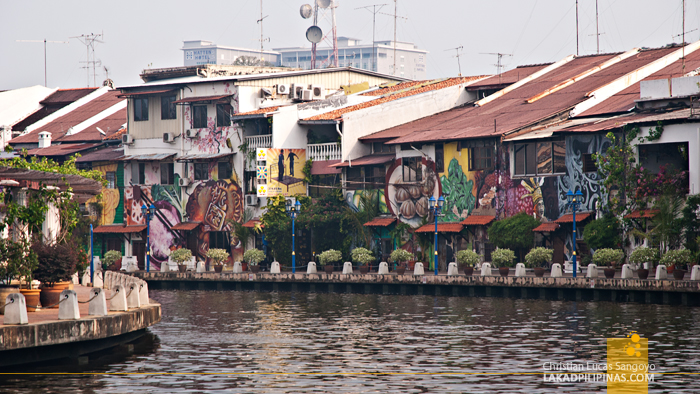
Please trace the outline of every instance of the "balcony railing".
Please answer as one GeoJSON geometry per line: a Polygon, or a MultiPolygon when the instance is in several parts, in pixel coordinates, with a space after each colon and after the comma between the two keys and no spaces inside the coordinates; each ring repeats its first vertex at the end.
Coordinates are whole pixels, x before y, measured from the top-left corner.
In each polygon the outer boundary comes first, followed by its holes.
{"type": "Polygon", "coordinates": [[[261,135],[249,136],[245,137],[249,149],[267,148],[271,148],[272,144],[272,134],[267,134],[265,135],[261,135]]]}
{"type": "Polygon", "coordinates": [[[307,158],[311,159],[314,161],[337,160],[341,160],[342,156],[341,145],[337,143],[323,143],[319,144],[307,144],[307,158]]]}

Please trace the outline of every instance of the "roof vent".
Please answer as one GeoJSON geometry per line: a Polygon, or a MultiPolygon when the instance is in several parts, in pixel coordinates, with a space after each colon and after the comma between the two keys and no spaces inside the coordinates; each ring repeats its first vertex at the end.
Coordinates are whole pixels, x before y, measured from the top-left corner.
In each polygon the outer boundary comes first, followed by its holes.
{"type": "Polygon", "coordinates": [[[51,133],[50,133],[46,131],[43,131],[38,134],[38,148],[45,148],[50,147],[52,142],[52,138],[51,133]]]}

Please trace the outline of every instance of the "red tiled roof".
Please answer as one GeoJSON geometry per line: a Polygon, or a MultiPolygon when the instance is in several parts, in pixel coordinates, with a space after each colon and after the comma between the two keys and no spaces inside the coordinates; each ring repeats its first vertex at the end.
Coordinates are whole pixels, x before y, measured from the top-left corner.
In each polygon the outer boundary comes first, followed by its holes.
{"type": "Polygon", "coordinates": [[[381,96],[396,92],[413,87],[417,85],[425,84],[428,81],[409,81],[405,82],[395,83],[390,83],[383,85],[379,86],[379,88],[365,93],[360,93],[360,95],[365,96],[381,96]]]}
{"type": "Polygon", "coordinates": [[[546,222],[548,223],[543,223],[541,224],[537,227],[532,230],[534,232],[552,232],[557,230],[560,226],[559,224],[552,222],[546,222]]]}
{"type": "MultiPolygon", "coordinates": [[[[462,223],[438,223],[437,227],[438,233],[456,233],[460,232],[463,228],[462,223]]],[[[427,224],[420,227],[414,232],[423,233],[433,233],[435,230],[435,224],[434,223],[430,224],[427,224]]]]}
{"type": "Polygon", "coordinates": [[[105,136],[105,140],[119,140],[121,139],[121,135],[125,134],[127,132],[127,128],[126,127],[121,129],[115,133],[106,137],[105,136]]]}
{"type": "Polygon", "coordinates": [[[386,218],[378,217],[373,219],[369,222],[365,223],[364,226],[369,227],[386,227],[396,222],[396,218],[390,217],[392,218],[386,218]]]}
{"type": "Polygon", "coordinates": [[[471,225],[476,226],[481,226],[490,224],[491,222],[495,220],[495,216],[491,215],[471,215],[461,222],[462,225],[467,226],[471,225]]]}
{"type": "MultiPolygon", "coordinates": [[[[566,214],[553,221],[555,223],[572,223],[573,221],[573,214],[566,214]]],[[[592,212],[582,212],[576,214],[576,223],[581,222],[589,218],[592,214],[592,212]]]]}
{"type": "Polygon", "coordinates": [[[256,226],[257,225],[261,223],[261,221],[257,219],[252,219],[254,220],[250,220],[243,224],[242,226],[248,228],[255,228],[256,226]]]}
{"type": "Polygon", "coordinates": [[[395,154],[391,154],[387,155],[372,155],[366,156],[346,162],[344,162],[333,165],[333,167],[350,167],[350,165],[355,166],[367,165],[382,164],[392,161],[396,158],[395,154]]]}
{"type": "Polygon", "coordinates": [[[659,210],[657,209],[650,209],[648,210],[638,210],[634,211],[629,214],[624,216],[625,219],[653,218],[654,217],[658,214],[659,210]]]}
{"type": "Polygon", "coordinates": [[[335,167],[333,166],[341,162],[340,160],[329,160],[325,161],[312,161],[311,175],[327,175],[338,174],[343,173],[341,169],[335,167]]]}
{"type": "Polygon", "coordinates": [[[48,147],[44,148],[40,148],[32,149],[28,151],[28,155],[37,156],[65,156],[70,155],[92,148],[99,146],[101,144],[95,143],[81,143],[77,144],[68,144],[52,145],[48,147]]]}
{"type": "Polygon", "coordinates": [[[123,234],[128,233],[137,233],[146,230],[147,225],[134,225],[128,226],[120,224],[114,225],[106,225],[98,226],[94,228],[93,233],[101,233],[105,234],[114,233],[119,233],[123,234]]]}
{"type": "Polygon", "coordinates": [[[182,222],[175,225],[170,229],[174,230],[177,230],[190,231],[195,229],[201,225],[201,222],[196,221],[194,222],[182,222]]]}

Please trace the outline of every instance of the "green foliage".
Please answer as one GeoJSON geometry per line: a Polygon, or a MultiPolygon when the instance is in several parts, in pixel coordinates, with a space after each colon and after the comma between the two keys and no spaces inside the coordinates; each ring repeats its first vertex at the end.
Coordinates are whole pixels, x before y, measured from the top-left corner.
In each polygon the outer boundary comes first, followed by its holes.
{"type": "Polygon", "coordinates": [[[654,228],[649,233],[650,238],[654,244],[659,246],[662,252],[667,250],[679,248],[681,244],[683,228],[683,220],[681,216],[683,204],[684,204],[683,197],[679,195],[674,194],[670,195],[663,195],[658,198],[653,207],[658,210],[653,219],[654,228]]]}
{"type": "Polygon", "coordinates": [[[667,266],[674,265],[678,266],[683,267],[687,266],[692,260],[692,255],[690,250],[686,249],[680,250],[670,250],[664,254],[661,258],[659,262],[667,266]]]}
{"type": "Polygon", "coordinates": [[[104,187],[108,184],[102,172],[98,170],[83,170],[77,169],[75,163],[80,154],[69,157],[64,163],[60,164],[51,159],[48,159],[44,157],[40,158],[33,156],[27,159],[25,154],[21,157],[17,157],[10,159],[2,160],[2,166],[15,168],[32,170],[69,175],[77,175],[100,182],[104,187]]]}
{"type": "Polygon", "coordinates": [[[24,240],[20,240],[16,242],[9,239],[0,238],[0,273],[0,282],[9,284],[14,280],[18,280],[23,276],[28,276],[28,282],[31,282],[31,277],[33,272],[36,268],[37,262],[36,254],[30,248],[28,242],[24,240]]]}
{"type": "Polygon", "coordinates": [[[686,242],[684,246],[697,254],[700,250],[700,243],[697,241],[700,236],[700,217],[698,217],[697,212],[700,212],[700,194],[690,195],[686,200],[686,203],[682,210],[682,224],[686,242]]]}
{"type": "Polygon", "coordinates": [[[102,261],[108,267],[109,267],[115,264],[122,259],[122,255],[120,251],[114,250],[105,253],[105,254],[102,261]]]}
{"type": "Polygon", "coordinates": [[[410,260],[414,257],[411,253],[404,249],[395,249],[390,255],[390,261],[393,262],[397,263],[402,264],[410,260]]]}
{"type": "Polygon", "coordinates": [[[229,254],[226,250],[217,248],[212,248],[207,251],[206,256],[216,265],[218,265],[228,259],[229,255],[229,254]]]}
{"type": "Polygon", "coordinates": [[[70,280],[72,275],[76,272],[77,267],[79,246],[74,241],[64,243],[57,243],[52,245],[36,242],[31,247],[36,254],[38,261],[38,265],[34,273],[34,279],[38,280],[50,286],[57,282],[70,280]]]}
{"type": "Polygon", "coordinates": [[[492,262],[495,267],[512,267],[515,259],[515,253],[510,249],[505,248],[501,249],[502,248],[498,248],[493,251],[491,256],[492,258],[492,262]]]}
{"type": "Polygon", "coordinates": [[[657,262],[659,258],[658,255],[658,250],[650,248],[644,247],[639,247],[634,250],[631,254],[629,258],[630,263],[636,264],[651,263],[657,262]]]}
{"type": "Polygon", "coordinates": [[[260,233],[262,230],[260,223],[256,223],[255,228],[244,227],[243,224],[253,219],[254,214],[254,210],[248,207],[244,210],[239,222],[229,219],[228,218],[228,222],[233,225],[233,234],[236,239],[241,242],[241,247],[245,250],[249,240],[256,233],[260,233]]]}
{"type": "Polygon", "coordinates": [[[447,176],[443,175],[440,179],[442,187],[442,192],[445,198],[445,204],[443,210],[444,215],[440,220],[446,222],[455,222],[463,219],[460,215],[466,210],[469,214],[474,209],[476,202],[476,198],[472,192],[474,185],[473,180],[468,180],[462,168],[457,159],[453,158],[449,163],[447,176]]]}
{"type": "Polygon", "coordinates": [[[495,222],[489,227],[488,232],[489,239],[499,248],[528,249],[534,244],[534,234],[533,229],[540,225],[540,221],[523,212],[516,215],[495,222]]]}
{"type": "Polygon", "coordinates": [[[265,255],[261,250],[257,249],[250,249],[245,252],[243,257],[244,261],[248,262],[251,265],[257,265],[262,261],[265,259],[265,255]]]}
{"type": "Polygon", "coordinates": [[[618,263],[624,258],[624,251],[620,249],[603,248],[596,250],[591,261],[598,266],[609,266],[614,267],[618,263]]]}
{"type": "Polygon", "coordinates": [[[526,264],[529,268],[540,267],[544,267],[548,263],[552,261],[553,253],[554,252],[552,249],[541,247],[537,247],[532,249],[531,249],[525,257],[526,264]]]}
{"type": "Polygon", "coordinates": [[[313,164],[313,159],[308,159],[305,163],[302,172],[304,175],[304,182],[309,183],[314,183],[313,180],[313,176],[311,172],[313,164]]]}
{"type": "Polygon", "coordinates": [[[319,259],[319,265],[324,266],[327,264],[340,262],[342,259],[342,255],[340,251],[331,249],[325,251],[318,255],[319,259]]]}
{"type": "Polygon", "coordinates": [[[472,267],[479,263],[481,259],[481,256],[473,250],[461,250],[456,253],[456,259],[459,265],[463,266],[472,267]]]}
{"type": "Polygon", "coordinates": [[[364,265],[368,264],[375,261],[377,259],[373,256],[373,252],[367,249],[362,247],[358,247],[351,251],[351,257],[354,262],[364,265]]]}
{"type": "Polygon", "coordinates": [[[181,248],[175,250],[170,253],[170,259],[177,263],[178,265],[182,265],[183,264],[192,257],[192,255],[191,250],[185,248],[181,248]]]}
{"type": "Polygon", "coordinates": [[[592,221],[585,226],[583,233],[584,239],[588,246],[595,250],[602,248],[612,248],[619,247],[622,243],[620,224],[616,217],[611,214],[607,214],[603,217],[592,221]]]}

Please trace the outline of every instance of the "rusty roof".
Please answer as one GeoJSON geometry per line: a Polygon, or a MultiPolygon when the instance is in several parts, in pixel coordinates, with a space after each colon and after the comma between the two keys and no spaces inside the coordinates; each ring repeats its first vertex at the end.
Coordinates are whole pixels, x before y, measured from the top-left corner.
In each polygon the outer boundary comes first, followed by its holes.
{"type": "Polygon", "coordinates": [[[170,230],[177,230],[190,231],[194,230],[201,225],[202,222],[196,221],[192,221],[194,222],[183,222],[176,224],[170,228],[172,229],[170,230]]]}
{"type": "MultiPolygon", "coordinates": [[[[459,233],[463,228],[462,224],[458,223],[438,223],[437,228],[437,233],[459,233]]],[[[435,232],[435,223],[430,223],[422,226],[414,232],[421,233],[431,233],[435,232]]]]}
{"type": "Polygon", "coordinates": [[[259,225],[261,226],[259,227],[265,227],[261,225],[261,221],[258,219],[252,219],[243,224],[242,226],[248,228],[254,228],[259,225]]]}
{"type": "Polygon", "coordinates": [[[558,132],[599,132],[612,130],[621,128],[628,124],[644,124],[646,123],[653,124],[659,121],[684,120],[691,119],[691,109],[680,109],[680,110],[658,113],[632,113],[615,116],[607,119],[591,121],[592,122],[569,126],[558,130],[558,132]]]}
{"type": "Polygon", "coordinates": [[[203,96],[197,97],[189,97],[173,101],[173,104],[184,104],[198,102],[214,102],[228,98],[232,97],[232,94],[228,94],[224,95],[203,96]]]}
{"type": "Polygon", "coordinates": [[[557,230],[560,226],[559,224],[552,222],[547,222],[541,224],[532,230],[534,232],[552,232],[557,230]]]}
{"type": "Polygon", "coordinates": [[[122,129],[127,122],[127,109],[124,108],[111,115],[104,118],[89,126],[80,132],[70,135],[65,135],[55,140],[57,142],[99,142],[110,137],[122,129]],[[99,127],[107,134],[103,136],[96,127],[99,127]]]}
{"type": "Polygon", "coordinates": [[[647,210],[636,210],[627,215],[624,216],[625,220],[626,219],[652,218],[654,217],[658,214],[659,210],[657,209],[651,209],[647,210]]]}
{"type": "Polygon", "coordinates": [[[333,166],[341,162],[340,160],[324,160],[320,161],[314,160],[312,162],[311,175],[329,175],[338,174],[342,173],[342,170],[333,166]]]}
{"type": "Polygon", "coordinates": [[[484,79],[473,83],[468,86],[466,90],[473,90],[488,89],[494,87],[505,85],[509,85],[529,76],[534,73],[552,64],[547,62],[547,64],[529,65],[516,67],[516,68],[484,79]]]}
{"type": "Polygon", "coordinates": [[[93,233],[111,234],[113,233],[122,234],[133,233],[137,233],[146,230],[147,225],[133,225],[129,226],[121,224],[117,224],[115,225],[104,225],[98,226],[94,228],[93,233]]]}
{"type": "Polygon", "coordinates": [[[456,108],[379,132],[363,138],[363,140],[394,138],[390,143],[406,143],[453,140],[503,135],[566,112],[579,103],[587,99],[587,93],[607,84],[677,49],[675,48],[665,48],[654,50],[643,51],[634,55],[550,94],[546,95],[531,103],[526,101],[611,59],[618,54],[578,57],[480,107],[470,107],[456,108]]]}
{"type": "Polygon", "coordinates": [[[44,148],[38,148],[29,150],[27,153],[32,156],[65,156],[70,155],[86,150],[99,146],[101,144],[95,143],[78,143],[76,144],[60,144],[52,145],[48,147],[44,148]]]}
{"type": "MultiPolygon", "coordinates": [[[[573,223],[573,214],[566,214],[561,216],[557,219],[552,222],[560,224],[565,223],[573,223]]],[[[582,212],[576,214],[576,222],[578,223],[583,221],[591,217],[592,213],[593,212],[582,212]]]]}
{"type": "Polygon", "coordinates": [[[123,156],[123,148],[116,148],[116,150],[114,146],[111,146],[100,149],[84,154],[75,161],[79,163],[89,162],[108,161],[112,161],[118,158],[123,156]]]}
{"type": "Polygon", "coordinates": [[[93,92],[99,88],[94,87],[92,88],[61,89],[59,89],[55,92],[40,102],[40,104],[48,106],[59,105],[63,105],[71,103],[93,92]]]}
{"type": "Polygon", "coordinates": [[[365,156],[360,158],[351,160],[347,162],[342,162],[330,166],[338,168],[345,167],[367,165],[382,164],[387,163],[392,161],[396,158],[395,154],[372,155],[365,156]]]}
{"type": "Polygon", "coordinates": [[[364,223],[364,226],[369,227],[385,227],[390,226],[390,225],[395,223],[397,219],[392,217],[379,217],[372,219],[370,222],[364,223]]]}
{"type": "Polygon", "coordinates": [[[237,113],[231,116],[233,120],[237,117],[247,116],[254,115],[264,115],[277,111],[281,106],[274,106],[272,107],[260,108],[256,110],[241,113],[237,113]]]}
{"type": "Polygon", "coordinates": [[[495,216],[491,215],[471,215],[461,222],[462,225],[467,226],[471,225],[474,226],[481,226],[490,224],[491,222],[495,220],[495,216]]]}

